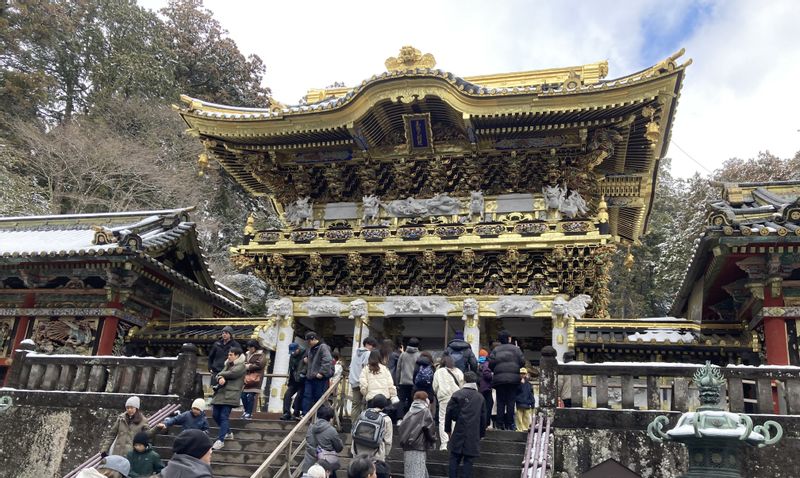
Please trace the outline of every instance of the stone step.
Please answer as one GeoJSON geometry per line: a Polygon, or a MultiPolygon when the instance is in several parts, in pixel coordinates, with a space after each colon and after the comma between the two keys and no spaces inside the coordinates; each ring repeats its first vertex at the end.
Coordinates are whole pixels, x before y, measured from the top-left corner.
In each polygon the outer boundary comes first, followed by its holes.
{"type": "MultiPolygon", "coordinates": [[[[272,419],[251,419],[247,420],[235,418],[231,418],[229,421],[229,426],[233,428],[271,430],[289,430],[295,427],[299,422],[292,420],[288,421],[284,421],[272,419]]],[[[208,420],[210,427],[217,427],[218,425],[214,419],[209,417],[208,420]]]]}

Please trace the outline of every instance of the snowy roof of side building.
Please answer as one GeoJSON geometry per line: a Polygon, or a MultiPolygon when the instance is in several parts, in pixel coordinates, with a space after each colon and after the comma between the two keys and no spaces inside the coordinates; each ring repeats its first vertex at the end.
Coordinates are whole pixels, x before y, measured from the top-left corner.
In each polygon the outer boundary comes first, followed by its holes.
{"type": "Polygon", "coordinates": [[[238,303],[239,294],[215,280],[205,259],[203,250],[198,240],[195,222],[190,222],[188,213],[195,208],[178,208],[174,209],[104,213],[0,217],[0,262],[9,262],[36,259],[42,260],[75,257],[119,256],[138,257],[172,277],[176,281],[213,297],[238,313],[245,313],[238,303]],[[198,259],[194,272],[195,277],[189,277],[160,260],[161,254],[185,240],[187,250],[197,255],[198,259]]]}

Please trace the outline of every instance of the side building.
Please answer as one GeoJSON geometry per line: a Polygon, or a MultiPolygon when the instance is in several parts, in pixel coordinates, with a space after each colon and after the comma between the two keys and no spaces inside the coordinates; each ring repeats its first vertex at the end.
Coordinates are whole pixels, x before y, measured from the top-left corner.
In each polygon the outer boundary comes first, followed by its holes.
{"type": "MultiPolygon", "coordinates": [[[[0,379],[6,373],[12,352],[23,339],[33,339],[39,352],[93,355],[119,355],[125,352],[126,343],[142,329],[156,322],[178,326],[188,319],[198,317],[241,317],[247,315],[236,293],[216,281],[211,274],[198,241],[195,225],[189,218],[190,209],[91,214],[17,217],[0,218],[0,379]]],[[[176,355],[181,343],[151,342],[126,350],[130,353],[154,355],[176,355]]]]}

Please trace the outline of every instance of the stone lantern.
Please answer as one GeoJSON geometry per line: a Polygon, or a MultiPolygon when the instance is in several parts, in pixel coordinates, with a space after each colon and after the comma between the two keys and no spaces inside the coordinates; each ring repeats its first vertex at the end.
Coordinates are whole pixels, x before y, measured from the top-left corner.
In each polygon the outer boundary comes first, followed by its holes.
{"type": "Polygon", "coordinates": [[[656,442],[671,441],[685,444],[688,448],[689,468],[682,478],[696,478],[713,476],[720,478],[741,478],[741,447],[748,445],[762,447],[776,443],[782,438],[783,432],[781,425],[773,421],[766,421],[763,425],[753,426],[752,420],[748,415],[727,412],[720,405],[720,389],[724,380],[719,369],[706,361],[706,365],[695,373],[693,380],[699,390],[701,405],[696,412],[687,412],[681,416],[675,428],[664,433],[663,429],[668,423],[668,417],[659,415],[648,427],[648,436],[656,442]]]}

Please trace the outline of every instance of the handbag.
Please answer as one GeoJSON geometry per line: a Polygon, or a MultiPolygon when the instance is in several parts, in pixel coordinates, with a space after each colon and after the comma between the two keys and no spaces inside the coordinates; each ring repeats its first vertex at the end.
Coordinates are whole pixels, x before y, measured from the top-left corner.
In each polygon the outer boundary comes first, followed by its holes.
{"type": "Polygon", "coordinates": [[[317,452],[317,460],[324,460],[328,463],[334,465],[338,467],[339,465],[339,458],[338,453],[332,450],[326,450],[318,446],[316,450],[317,452]]]}
{"type": "Polygon", "coordinates": [[[245,375],[244,384],[245,387],[260,387],[262,378],[260,371],[255,371],[253,372],[249,372],[245,375]]]}

